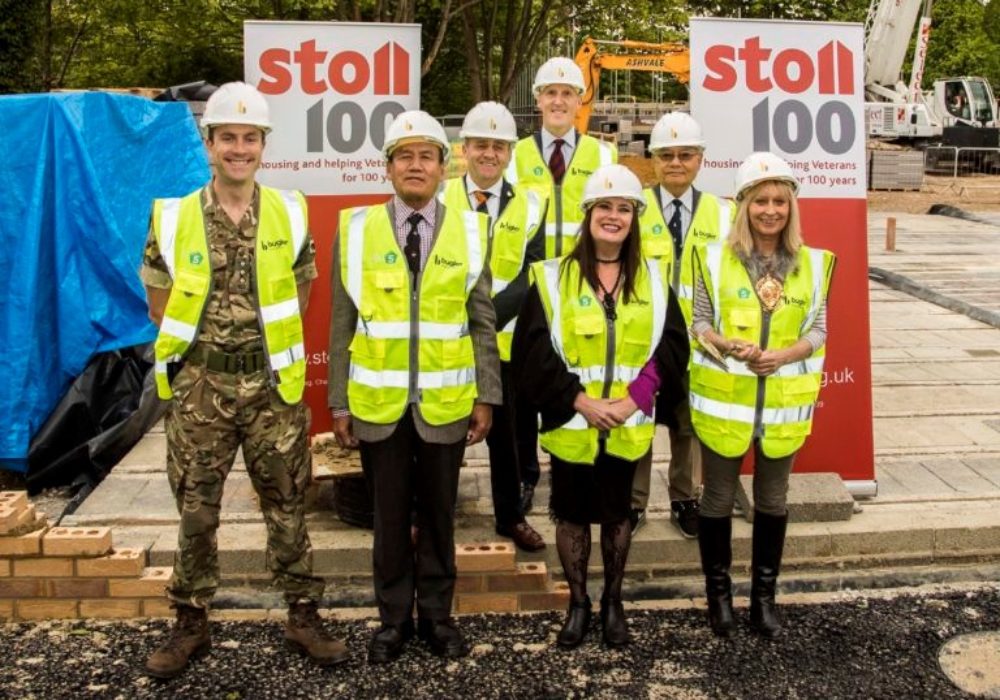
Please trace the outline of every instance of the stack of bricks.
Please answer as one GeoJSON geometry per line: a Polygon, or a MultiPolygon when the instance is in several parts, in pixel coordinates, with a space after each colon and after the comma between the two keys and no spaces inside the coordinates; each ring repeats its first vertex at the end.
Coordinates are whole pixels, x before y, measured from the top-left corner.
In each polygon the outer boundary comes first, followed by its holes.
{"type": "Polygon", "coordinates": [[[456,562],[458,575],[455,592],[454,610],[457,614],[553,610],[565,610],[569,601],[569,590],[567,584],[550,582],[544,561],[516,563],[513,545],[505,543],[484,544],[461,544],[456,546],[456,562]]]}
{"type": "Polygon", "coordinates": [[[163,591],[171,576],[171,568],[148,568],[146,549],[113,549],[111,529],[105,527],[83,528],[52,528],[43,514],[36,513],[25,492],[0,492],[0,620],[30,620],[37,619],[157,617],[171,614],[163,591]]]}

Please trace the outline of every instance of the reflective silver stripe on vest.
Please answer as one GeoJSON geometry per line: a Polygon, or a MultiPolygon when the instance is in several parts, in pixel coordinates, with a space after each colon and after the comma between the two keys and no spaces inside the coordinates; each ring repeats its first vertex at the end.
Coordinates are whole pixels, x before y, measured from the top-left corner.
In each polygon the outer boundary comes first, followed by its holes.
{"type": "Polygon", "coordinates": [[[357,309],[361,309],[364,238],[364,225],[368,210],[367,208],[361,208],[354,211],[351,215],[348,228],[347,255],[347,277],[344,281],[346,290],[357,309]]]}
{"type": "Polygon", "coordinates": [[[516,186],[518,183],[518,176],[517,161],[516,148],[511,148],[512,156],[508,166],[505,172],[504,177],[509,183],[516,186]]]}
{"type": "Polygon", "coordinates": [[[275,353],[270,353],[270,366],[275,372],[290,366],[299,361],[305,359],[305,352],[303,343],[299,343],[291,347],[286,350],[275,353]]]}
{"type": "MultiPolygon", "coordinates": [[[[781,367],[769,376],[774,377],[793,377],[819,373],[823,370],[824,357],[811,357],[805,360],[790,363],[781,367]]],[[[749,369],[746,364],[730,357],[725,360],[731,375],[755,377],[759,376],[749,369]]],[[[710,369],[718,370],[719,368],[701,348],[692,348],[693,352],[692,359],[693,363],[710,369]]]]}
{"type": "Polygon", "coordinates": [[[517,318],[515,317],[508,322],[501,330],[503,332],[513,332],[516,325],[517,318]]]}
{"type": "Polygon", "coordinates": [[[718,224],[719,228],[719,240],[725,240],[729,234],[731,226],[730,204],[726,201],[716,197],[719,205],[719,220],[718,224]]]}
{"type": "Polygon", "coordinates": [[[293,249],[295,250],[295,258],[297,259],[305,242],[307,230],[305,213],[294,191],[286,190],[277,190],[279,193],[287,211],[289,219],[293,249]]]}
{"type": "Polygon", "coordinates": [[[812,269],[812,294],[811,305],[808,313],[802,324],[800,334],[802,335],[811,328],[822,306],[822,288],[825,275],[824,255],[822,249],[809,249],[808,252],[812,269]]]}
{"type": "MultiPolygon", "coordinates": [[[[535,192],[526,189],[525,194],[527,198],[527,212],[525,226],[526,233],[524,247],[526,250],[528,239],[531,235],[531,231],[535,229],[540,224],[541,210],[541,202],[538,196],[535,192]]],[[[522,260],[524,257],[524,251],[522,251],[522,260]]]]}
{"type": "Polygon", "coordinates": [[[466,233],[468,264],[468,268],[466,284],[466,294],[470,293],[483,271],[484,259],[480,236],[479,221],[479,213],[472,211],[463,212],[466,233]]]}
{"type": "MultiPolygon", "coordinates": [[[[349,370],[350,379],[354,382],[375,388],[409,389],[409,372],[405,370],[372,370],[352,363],[349,370]]],[[[417,372],[417,385],[419,389],[438,389],[448,387],[463,386],[475,382],[475,368],[463,368],[452,370],[417,372]]]]}
{"type": "MultiPolygon", "coordinates": [[[[564,220],[561,225],[562,234],[564,238],[568,238],[575,241],[579,233],[579,228],[583,221],[564,220]]],[[[545,223],[545,234],[547,238],[553,238],[557,237],[560,227],[560,223],[545,223]]],[[[563,254],[569,253],[569,250],[564,250],[563,254]]]]}
{"type": "Polygon", "coordinates": [[[603,141],[599,140],[598,142],[599,148],[599,155],[600,165],[603,166],[613,164],[612,154],[613,152],[611,147],[603,141]]]}
{"type": "Polygon", "coordinates": [[[285,301],[261,307],[261,316],[264,323],[266,324],[299,315],[299,306],[297,297],[285,301]]]}
{"type": "Polygon", "coordinates": [[[161,199],[160,234],[160,239],[158,243],[161,255],[169,271],[171,278],[175,278],[175,251],[181,202],[180,198],[161,199]]]}
{"type": "Polygon", "coordinates": [[[495,277],[492,280],[491,293],[494,297],[501,292],[509,286],[511,280],[503,280],[495,277]]]}
{"type": "MultiPolygon", "coordinates": [[[[639,409],[626,419],[621,427],[628,428],[632,428],[653,423],[653,418],[646,415],[639,409]]],[[[559,426],[560,429],[577,430],[588,430],[591,426],[587,422],[583,415],[579,413],[575,413],[573,417],[563,425],[559,426]]]]}
{"type": "Polygon", "coordinates": [[[680,284],[678,286],[678,297],[688,300],[693,300],[694,296],[694,287],[690,285],[680,284]]]}
{"type": "Polygon", "coordinates": [[[721,243],[714,243],[705,246],[706,260],[712,284],[712,296],[715,330],[720,333],[722,329],[721,320],[720,285],[721,263],[723,248],[721,243]]]}
{"type": "Polygon", "coordinates": [[[160,331],[190,343],[194,342],[197,332],[197,326],[189,324],[164,315],[160,327],[160,331]]]}
{"type": "Polygon", "coordinates": [[[552,317],[550,321],[550,333],[555,351],[568,367],[562,341],[561,316],[561,300],[559,288],[559,270],[560,258],[544,261],[543,266],[544,277],[543,281],[546,287],[550,303],[552,317]]]}
{"type": "Polygon", "coordinates": [[[646,262],[650,277],[653,315],[652,322],[652,335],[648,353],[646,357],[647,362],[654,352],[660,341],[664,330],[668,300],[667,291],[662,279],[658,264],[653,260],[647,258],[646,262]]]}
{"type": "MultiPolygon", "coordinates": [[[[594,382],[604,383],[605,379],[605,373],[606,367],[603,365],[596,365],[588,367],[572,367],[568,370],[578,375],[582,384],[594,382]]],[[[630,383],[638,377],[642,369],[641,367],[634,367],[622,365],[615,365],[613,369],[613,380],[619,382],[630,383]]]]}
{"type": "MultiPolygon", "coordinates": [[[[411,335],[411,327],[409,321],[399,322],[364,321],[359,317],[356,329],[358,333],[374,338],[383,339],[409,339],[411,335]]],[[[468,324],[453,324],[430,322],[419,322],[419,336],[424,339],[447,340],[457,339],[468,335],[468,324]]]]}
{"type": "MultiPolygon", "coordinates": [[[[692,392],[690,396],[690,403],[692,408],[711,417],[753,425],[755,409],[751,407],[714,400],[692,392]]],[[[777,425],[800,422],[810,420],[813,414],[814,404],[785,408],[764,408],[761,413],[761,422],[765,425],[777,425]]]]}

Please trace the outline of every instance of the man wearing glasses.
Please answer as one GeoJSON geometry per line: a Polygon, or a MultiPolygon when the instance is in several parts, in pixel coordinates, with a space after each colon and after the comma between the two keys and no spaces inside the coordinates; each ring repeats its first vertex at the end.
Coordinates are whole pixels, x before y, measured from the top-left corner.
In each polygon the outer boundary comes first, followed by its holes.
{"type": "MultiPolygon", "coordinates": [[[[679,301],[687,327],[691,325],[693,290],[692,250],[696,246],[727,237],[733,212],[727,201],[694,188],[693,183],[700,170],[704,149],[701,129],[697,122],[686,113],[675,112],[664,115],[653,128],[649,147],[658,184],[644,191],[647,206],[640,220],[643,253],[646,257],[659,259],[670,268],[671,286],[679,301]]],[[[700,482],[700,461],[697,441],[692,428],[689,404],[686,395],[672,415],[656,417],[668,426],[671,452],[668,474],[668,486],[671,503],[671,518],[685,538],[693,539],[699,537],[699,525],[697,493],[700,482]]],[[[634,532],[644,522],[650,487],[652,452],[638,462],[633,483],[631,520],[634,532]]]]}

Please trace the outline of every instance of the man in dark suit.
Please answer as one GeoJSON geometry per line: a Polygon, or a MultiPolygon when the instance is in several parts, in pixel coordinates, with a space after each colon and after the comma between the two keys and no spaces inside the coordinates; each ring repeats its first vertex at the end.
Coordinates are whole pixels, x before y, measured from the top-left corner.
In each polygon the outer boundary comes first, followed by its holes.
{"type": "Polygon", "coordinates": [[[492,495],[497,533],[512,540],[522,551],[535,552],[546,547],[543,538],[526,520],[520,497],[522,476],[515,433],[515,415],[514,382],[509,364],[512,337],[517,315],[528,288],[528,265],[544,258],[545,234],[545,200],[535,192],[526,188],[515,188],[503,176],[510,161],[513,143],[518,139],[514,118],[504,105],[494,102],[478,103],[466,116],[460,134],[464,141],[464,153],[468,169],[465,176],[449,180],[439,198],[449,207],[489,214],[491,222],[491,243],[490,264],[503,389],[503,405],[494,410],[493,423],[488,439],[492,495]]]}
{"type": "Polygon", "coordinates": [[[375,534],[373,552],[374,587],[382,625],[369,643],[369,663],[386,663],[396,658],[415,631],[439,657],[466,656],[469,648],[450,616],[455,583],[454,518],[460,467],[465,447],[483,440],[490,428],[493,408],[502,400],[488,260],[488,216],[443,205],[434,197],[443,179],[449,145],[442,126],[423,111],[401,113],[387,131],[384,148],[388,177],[396,193],[387,204],[346,210],[341,215],[332,276],[333,302],[330,334],[329,399],[337,442],[343,446],[360,445],[362,465],[374,497],[375,534]],[[411,541],[411,512],[416,510],[417,537],[411,541]],[[415,630],[412,618],[415,600],[418,618],[415,630]]]}

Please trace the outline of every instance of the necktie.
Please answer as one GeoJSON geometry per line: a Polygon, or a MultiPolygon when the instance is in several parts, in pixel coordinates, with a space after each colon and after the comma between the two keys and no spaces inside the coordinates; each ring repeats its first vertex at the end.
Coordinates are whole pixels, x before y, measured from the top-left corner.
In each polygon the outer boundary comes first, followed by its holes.
{"type": "Polygon", "coordinates": [[[563,139],[555,139],[553,142],[554,149],[549,161],[549,168],[554,181],[557,185],[561,184],[566,168],[564,157],[561,149],[565,142],[563,139]]]}
{"type": "Polygon", "coordinates": [[[489,214],[487,203],[492,193],[485,191],[475,191],[473,194],[477,202],[476,211],[482,213],[489,214]]]}
{"type": "Polygon", "coordinates": [[[413,276],[413,280],[414,288],[416,288],[416,279],[420,269],[420,237],[418,231],[418,225],[423,220],[423,216],[418,213],[413,213],[406,219],[410,225],[410,229],[407,235],[404,253],[407,259],[408,266],[413,276]]]}
{"type": "Polygon", "coordinates": [[[671,202],[674,207],[674,211],[668,223],[668,228],[673,239],[675,254],[675,260],[679,261],[681,256],[683,245],[683,238],[681,216],[681,211],[682,203],[680,199],[675,199],[671,202]]]}

